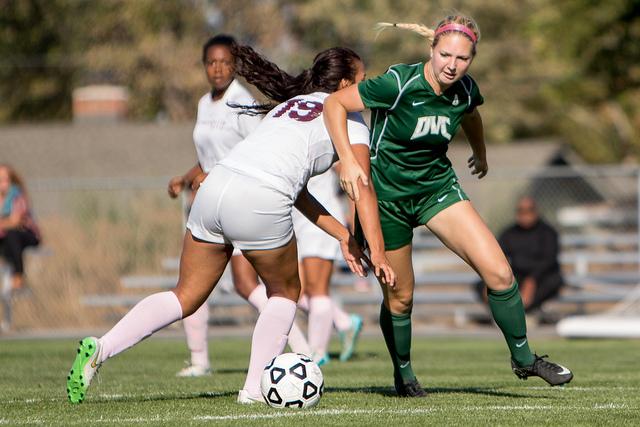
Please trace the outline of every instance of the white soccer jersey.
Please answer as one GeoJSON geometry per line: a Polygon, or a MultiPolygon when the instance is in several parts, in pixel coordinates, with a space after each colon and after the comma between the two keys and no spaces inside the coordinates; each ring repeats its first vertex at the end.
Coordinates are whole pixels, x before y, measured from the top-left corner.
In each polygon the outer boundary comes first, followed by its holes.
{"type": "Polygon", "coordinates": [[[243,114],[238,114],[239,109],[230,107],[227,103],[242,105],[252,105],[255,101],[247,89],[235,80],[233,80],[220,100],[213,101],[210,92],[204,95],[200,100],[198,104],[197,118],[193,133],[193,138],[196,149],[198,161],[203,171],[208,174],[216,163],[225,157],[236,144],[246,138],[258,125],[262,117],[243,114]]]}
{"type": "MultiPolygon", "coordinates": [[[[328,93],[317,92],[312,94],[297,96],[279,105],[268,113],[253,133],[243,141],[237,144],[229,154],[219,164],[239,173],[259,179],[295,200],[299,193],[310,177],[323,173],[338,159],[322,117],[323,103],[328,93]]],[[[348,131],[351,144],[369,144],[369,131],[360,113],[348,113],[348,131]]]]}
{"type": "Polygon", "coordinates": [[[342,222],[345,216],[339,194],[340,188],[339,186],[337,173],[332,169],[327,171],[310,179],[307,185],[309,192],[337,219],[342,222]]]}
{"type": "MultiPolygon", "coordinates": [[[[297,209],[293,209],[292,216],[294,230],[297,240],[298,252],[298,256],[300,260],[310,257],[320,258],[330,260],[335,260],[340,259],[340,247],[339,242],[326,233],[310,221],[301,213],[297,209]]],[[[319,175],[312,177],[307,184],[308,190],[327,210],[332,216],[345,225],[345,217],[343,204],[338,192],[339,191],[337,174],[331,167],[329,170],[319,175]]]]}

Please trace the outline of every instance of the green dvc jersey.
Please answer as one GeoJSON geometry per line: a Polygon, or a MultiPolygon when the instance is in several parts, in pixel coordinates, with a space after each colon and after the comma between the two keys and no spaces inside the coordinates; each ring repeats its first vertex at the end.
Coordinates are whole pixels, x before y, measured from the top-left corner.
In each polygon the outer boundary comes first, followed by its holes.
{"type": "Polygon", "coordinates": [[[464,114],[470,112],[484,101],[474,80],[467,74],[440,95],[436,95],[424,75],[424,62],[410,65],[402,64],[391,66],[385,75],[359,83],[358,89],[364,105],[372,110],[370,146],[371,173],[379,200],[389,201],[407,199],[432,194],[456,177],[446,153],[448,145],[459,126],[464,114]]]}

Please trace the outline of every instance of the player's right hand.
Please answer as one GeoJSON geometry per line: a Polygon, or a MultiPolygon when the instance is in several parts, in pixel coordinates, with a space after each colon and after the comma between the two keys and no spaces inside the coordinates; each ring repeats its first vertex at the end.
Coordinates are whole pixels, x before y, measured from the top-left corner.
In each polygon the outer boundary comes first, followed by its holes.
{"type": "Polygon", "coordinates": [[[176,198],[184,188],[185,184],[184,180],[182,176],[176,176],[172,178],[171,179],[168,184],[168,193],[171,198],[176,198]]]}
{"type": "Polygon", "coordinates": [[[347,238],[339,241],[342,253],[347,265],[351,271],[361,277],[367,277],[366,271],[363,266],[361,260],[369,261],[368,260],[362,249],[354,237],[349,233],[347,238]]]}
{"type": "Polygon", "coordinates": [[[191,189],[195,192],[197,192],[200,186],[205,179],[208,175],[207,173],[201,173],[194,178],[191,184],[191,189]]]}
{"type": "Polygon", "coordinates": [[[363,185],[368,186],[368,177],[355,158],[352,160],[343,160],[340,172],[340,185],[343,190],[347,194],[349,198],[355,201],[359,201],[358,178],[362,181],[363,185]]]}

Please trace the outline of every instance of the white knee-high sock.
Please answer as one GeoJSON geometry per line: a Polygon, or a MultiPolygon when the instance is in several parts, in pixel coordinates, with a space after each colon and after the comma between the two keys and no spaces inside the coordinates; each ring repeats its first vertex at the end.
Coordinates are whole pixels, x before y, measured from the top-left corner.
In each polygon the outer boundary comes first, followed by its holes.
{"type": "Polygon", "coordinates": [[[243,389],[247,391],[251,396],[261,396],[260,385],[260,380],[264,368],[271,359],[282,353],[286,344],[288,335],[295,316],[296,308],[296,303],[286,298],[280,297],[271,297],[258,318],[253,334],[251,348],[251,354],[248,372],[243,389]]]}
{"type": "Polygon", "coordinates": [[[247,299],[247,300],[260,314],[268,302],[268,300],[265,285],[260,284],[251,292],[247,299]]]}
{"type": "Polygon", "coordinates": [[[109,331],[99,339],[101,346],[100,363],[131,347],[160,329],[182,318],[182,308],[176,295],[170,291],[157,293],[145,298],[137,304],[109,331]]]}
{"type": "Polygon", "coordinates": [[[342,332],[346,331],[350,329],[352,323],[350,315],[344,311],[342,307],[335,301],[332,300],[332,309],[333,323],[336,330],[342,332]]]}
{"type": "MultiPolygon", "coordinates": [[[[289,333],[288,342],[289,346],[293,352],[304,354],[310,356],[312,352],[310,347],[303,333],[298,325],[294,322],[289,333]]],[[[248,298],[248,302],[260,313],[269,300],[267,296],[265,285],[258,285],[251,293],[248,298]]]]}
{"type": "Polygon", "coordinates": [[[312,350],[304,334],[300,328],[294,320],[288,338],[288,344],[292,352],[299,353],[312,357],[312,350]]]}
{"type": "Polygon", "coordinates": [[[210,366],[209,360],[207,335],[208,329],[209,309],[209,305],[207,301],[191,315],[183,319],[183,324],[189,349],[191,353],[191,365],[200,366],[207,368],[210,366]]]}
{"type": "MultiPolygon", "coordinates": [[[[335,301],[332,298],[332,311],[333,325],[337,331],[344,332],[351,328],[351,323],[352,323],[350,315],[335,301]]],[[[308,313],[309,311],[309,299],[306,295],[302,295],[299,300],[298,307],[302,310],[308,313]]]]}
{"type": "Polygon", "coordinates": [[[306,294],[304,294],[300,296],[298,303],[298,308],[299,308],[306,313],[310,312],[309,311],[309,299],[306,294]]]}
{"type": "Polygon", "coordinates": [[[322,357],[327,351],[329,341],[333,323],[332,314],[332,300],[327,296],[314,296],[309,299],[309,325],[308,329],[309,343],[315,355],[322,357]]]}

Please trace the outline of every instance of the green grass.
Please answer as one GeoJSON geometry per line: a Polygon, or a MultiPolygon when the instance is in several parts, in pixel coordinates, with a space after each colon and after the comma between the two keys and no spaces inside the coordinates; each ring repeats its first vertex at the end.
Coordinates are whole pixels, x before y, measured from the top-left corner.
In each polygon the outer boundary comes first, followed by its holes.
{"type": "Polygon", "coordinates": [[[413,364],[419,378],[430,394],[426,399],[403,399],[394,397],[389,360],[382,339],[364,339],[354,360],[344,364],[334,360],[323,369],[327,391],[317,408],[305,411],[277,410],[262,406],[242,406],[235,403],[237,391],[243,384],[249,349],[249,339],[213,339],[210,344],[215,373],[209,378],[181,379],[174,376],[186,356],[184,340],[155,337],[104,364],[89,390],[87,400],[78,406],[67,403],[65,391],[65,377],[75,354],[76,340],[0,340],[0,425],[46,424],[51,425],[185,425],[210,423],[240,425],[352,425],[527,425],[640,425],[640,341],[586,341],[534,340],[536,350],[553,355],[552,359],[570,367],[575,373],[574,382],[563,388],[552,388],[536,377],[522,382],[511,373],[504,343],[499,340],[480,340],[464,338],[419,338],[414,341],[413,364]]]}

